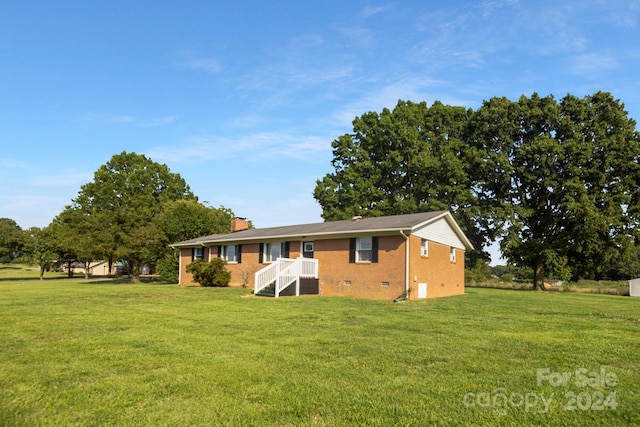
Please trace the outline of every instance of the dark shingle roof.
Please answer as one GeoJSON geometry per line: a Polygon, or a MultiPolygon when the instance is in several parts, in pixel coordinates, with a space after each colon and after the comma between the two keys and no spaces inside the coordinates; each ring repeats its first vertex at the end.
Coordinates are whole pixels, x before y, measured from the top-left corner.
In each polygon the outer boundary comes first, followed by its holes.
{"type": "Polygon", "coordinates": [[[446,214],[449,211],[437,211],[412,214],[366,218],[358,220],[347,220],[275,227],[250,229],[227,234],[216,234],[176,243],[170,246],[179,247],[199,246],[217,242],[252,241],[264,239],[269,239],[301,237],[320,237],[324,235],[328,237],[343,234],[355,234],[377,232],[390,232],[404,230],[410,230],[417,226],[446,214]]]}

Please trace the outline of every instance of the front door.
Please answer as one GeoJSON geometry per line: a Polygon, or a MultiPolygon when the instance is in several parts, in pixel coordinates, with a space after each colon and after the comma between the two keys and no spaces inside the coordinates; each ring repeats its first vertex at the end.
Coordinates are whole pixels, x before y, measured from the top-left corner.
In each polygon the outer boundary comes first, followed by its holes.
{"type": "Polygon", "coordinates": [[[304,258],[313,258],[314,256],[314,242],[312,241],[306,241],[302,243],[302,253],[304,258]]]}

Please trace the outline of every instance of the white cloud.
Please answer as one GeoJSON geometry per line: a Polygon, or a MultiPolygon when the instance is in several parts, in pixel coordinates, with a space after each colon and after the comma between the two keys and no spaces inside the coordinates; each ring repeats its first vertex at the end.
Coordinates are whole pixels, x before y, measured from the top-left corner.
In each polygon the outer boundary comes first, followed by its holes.
{"type": "Polygon", "coordinates": [[[346,39],[346,44],[350,46],[366,46],[371,45],[374,39],[374,35],[373,31],[367,28],[360,26],[351,26],[347,27],[341,27],[336,30],[346,39]]]}
{"type": "Polygon", "coordinates": [[[77,121],[113,124],[132,123],[138,120],[135,116],[127,115],[118,115],[106,113],[95,113],[91,112],[79,117],[77,121]]]}
{"type": "Polygon", "coordinates": [[[31,176],[26,179],[27,183],[34,188],[53,187],[67,188],[79,190],[82,185],[93,180],[93,173],[85,171],[54,171],[48,170],[40,173],[40,174],[31,176]]]}
{"type": "Polygon", "coordinates": [[[323,38],[320,34],[314,33],[308,33],[293,37],[289,42],[287,47],[290,49],[307,48],[320,46],[324,44],[323,38]]]}
{"type": "Polygon", "coordinates": [[[184,66],[191,69],[198,70],[203,70],[212,73],[216,73],[220,71],[221,67],[217,60],[209,59],[193,59],[184,62],[184,66]]]}
{"type": "Polygon", "coordinates": [[[229,207],[238,215],[245,216],[253,222],[254,226],[260,228],[287,225],[322,222],[321,214],[322,209],[312,196],[315,185],[315,179],[311,178],[306,183],[292,182],[287,182],[287,191],[283,192],[282,188],[277,186],[263,188],[260,194],[244,193],[241,199],[224,198],[229,202],[229,207]]]}
{"type": "Polygon", "coordinates": [[[178,118],[175,116],[164,116],[166,117],[162,117],[151,119],[146,120],[141,122],[140,125],[142,127],[156,127],[161,126],[175,122],[178,118]]]}
{"type": "Polygon", "coordinates": [[[386,8],[385,7],[375,6],[368,6],[363,9],[359,14],[360,17],[364,18],[368,18],[383,12],[386,8]]]}
{"type": "Polygon", "coordinates": [[[380,112],[384,108],[393,109],[399,100],[408,100],[416,102],[426,101],[430,105],[434,100],[439,100],[445,103],[451,102],[455,105],[464,105],[455,102],[462,102],[455,99],[449,94],[443,93],[443,89],[446,85],[446,81],[419,77],[408,75],[407,77],[401,78],[380,86],[377,89],[368,91],[365,95],[351,102],[346,103],[336,110],[331,116],[337,123],[346,125],[351,123],[355,117],[359,117],[364,113],[370,111],[380,112]],[[438,97],[433,93],[442,93],[443,97],[438,97]]]}
{"type": "Polygon", "coordinates": [[[322,136],[312,136],[273,132],[264,132],[232,137],[220,137],[212,135],[198,135],[169,147],[160,147],[150,150],[147,154],[156,161],[167,163],[178,163],[195,160],[205,161],[229,158],[241,158],[251,161],[278,158],[293,158],[298,160],[315,161],[319,153],[327,153],[330,149],[330,139],[322,136]]]}
{"type": "Polygon", "coordinates": [[[615,57],[607,53],[584,53],[586,54],[572,56],[567,59],[567,66],[570,73],[587,77],[593,76],[605,71],[618,68],[620,64],[615,57]]]}
{"type": "Polygon", "coordinates": [[[21,228],[26,229],[32,227],[44,227],[50,224],[53,219],[70,203],[70,200],[60,196],[47,196],[35,194],[27,195],[0,196],[0,217],[11,218],[17,221],[21,228]]]}
{"type": "Polygon", "coordinates": [[[34,170],[36,168],[32,164],[27,161],[20,160],[14,158],[0,157],[0,173],[4,173],[8,171],[30,170],[34,170]]]}
{"type": "Polygon", "coordinates": [[[95,113],[91,112],[79,117],[76,121],[103,124],[132,124],[141,127],[153,127],[162,126],[173,122],[178,118],[175,116],[167,116],[155,118],[144,119],[131,115],[121,115],[106,113],[95,113]]]}

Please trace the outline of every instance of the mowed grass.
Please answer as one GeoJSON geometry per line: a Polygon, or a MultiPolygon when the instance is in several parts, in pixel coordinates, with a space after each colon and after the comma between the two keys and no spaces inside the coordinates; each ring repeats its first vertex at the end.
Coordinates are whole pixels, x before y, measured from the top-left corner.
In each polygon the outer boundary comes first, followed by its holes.
{"type": "Polygon", "coordinates": [[[108,281],[0,279],[0,425],[230,425],[411,426],[434,425],[598,425],[607,426],[640,425],[640,299],[615,296],[470,288],[463,296],[407,303],[313,296],[273,299],[253,297],[248,289],[183,288],[173,285],[151,284],[134,285],[108,281]],[[549,375],[572,372],[565,386],[537,381],[537,370],[547,368],[549,375]],[[582,368],[593,381],[589,386],[576,380],[575,371],[582,368]],[[618,381],[605,383],[594,377],[602,371],[614,374],[618,381]]]}

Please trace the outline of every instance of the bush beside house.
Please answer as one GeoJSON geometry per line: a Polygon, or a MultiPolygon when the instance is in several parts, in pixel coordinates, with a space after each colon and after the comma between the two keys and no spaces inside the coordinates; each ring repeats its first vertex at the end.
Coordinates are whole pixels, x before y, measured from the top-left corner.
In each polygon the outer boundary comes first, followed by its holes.
{"type": "Polygon", "coordinates": [[[196,260],[186,267],[186,271],[192,274],[195,282],[199,283],[202,286],[207,286],[224,287],[228,286],[231,279],[231,273],[225,269],[226,262],[220,258],[214,258],[210,261],[196,260]]]}

